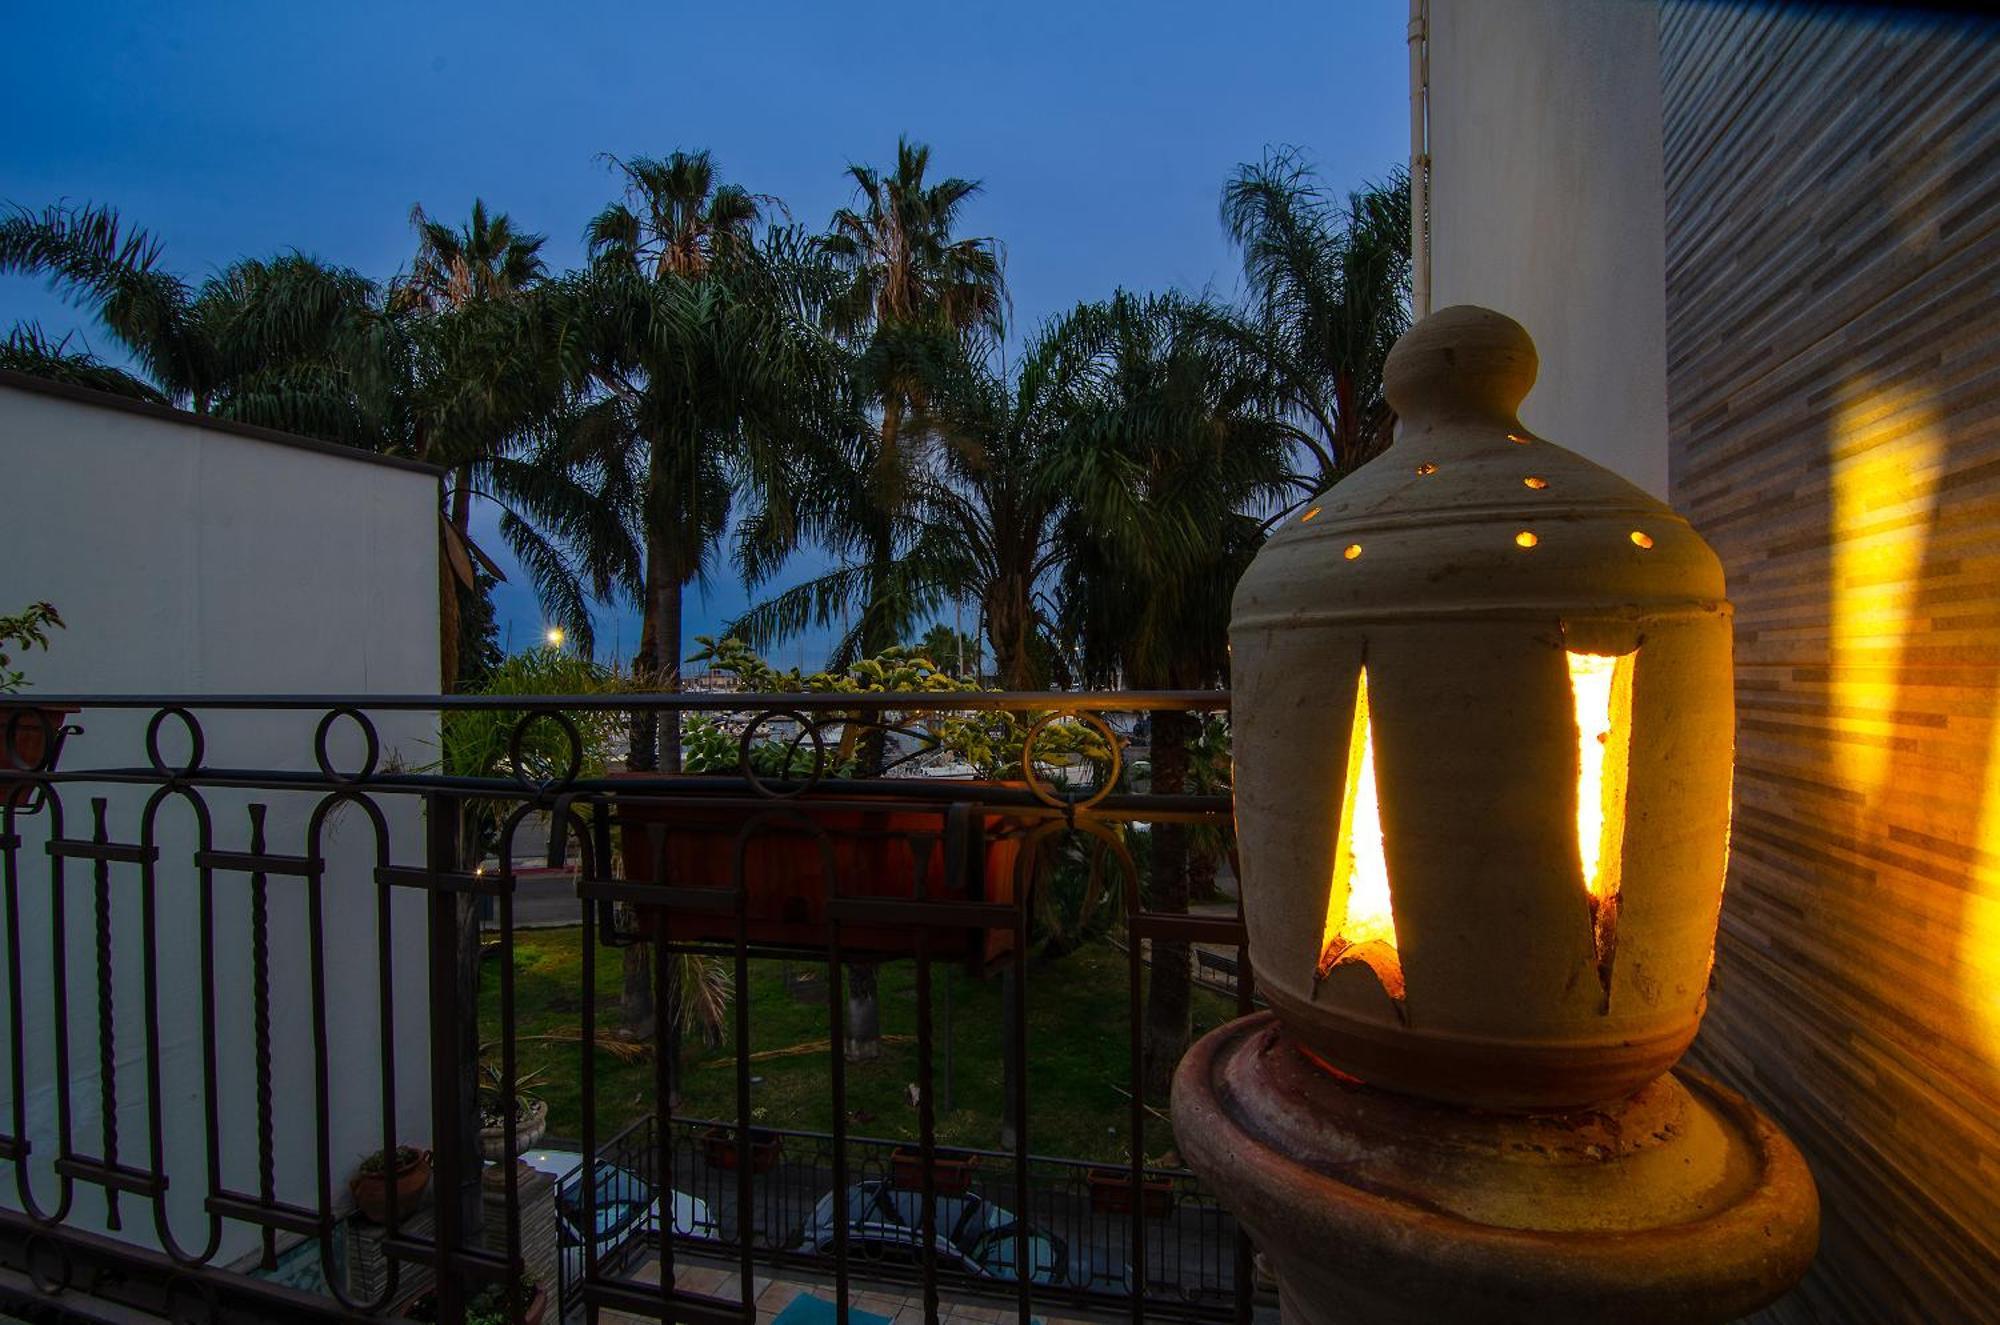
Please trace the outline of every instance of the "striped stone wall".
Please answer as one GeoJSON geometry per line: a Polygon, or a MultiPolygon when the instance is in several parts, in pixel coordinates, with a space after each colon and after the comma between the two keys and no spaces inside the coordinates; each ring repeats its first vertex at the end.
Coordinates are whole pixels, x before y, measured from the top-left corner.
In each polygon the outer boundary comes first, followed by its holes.
{"type": "Polygon", "coordinates": [[[1825,1234],[1811,1278],[1769,1318],[1786,1321],[1976,1321],[2000,1319],[2000,271],[2000,28],[1956,21],[1670,0],[1661,22],[1672,497],[1722,553],[1737,609],[1738,797],[1713,1001],[1695,1059],[1770,1109],[1806,1152],[1821,1187],[1825,1234]]]}

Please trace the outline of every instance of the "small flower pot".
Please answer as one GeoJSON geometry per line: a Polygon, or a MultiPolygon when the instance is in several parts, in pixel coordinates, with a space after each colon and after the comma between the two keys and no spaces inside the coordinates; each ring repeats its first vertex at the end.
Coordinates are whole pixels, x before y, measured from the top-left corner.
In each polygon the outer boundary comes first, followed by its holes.
{"type": "MultiPolygon", "coordinates": [[[[1130,1173],[1121,1170],[1107,1169],[1090,1169],[1086,1176],[1092,1210],[1096,1213],[1114,1215],[1131,1215],[1133,1208],[1133,1190],[1130,1173]]],[[[1140,1183],[1140,1211],[1144,1218],[1165,1218],[1172,1212],[1174,1200],[1172,1179],[1148,1177],[1140,1183]]]]}
{"type": "Polygon", "coordinates": [[[364,1216],[376,1223],[387,1223],[389,1204],[389,1188],[394,1186],[398,1216],[407,1216],[416,1210],[431,1181],[432,1171],[432,1153],[426,1150],[417,1152],[414,1158],[397,1168],[394,1173],[360,1173],[350,1180],[349,1188],[357,1207],[364,1216]]]}
{"type": "MultiPolygon", "coordinates": [[[[59,758],[63,742],[71,730],[65,720],[80,710],[72,706],[30,706],[0,706],[0,769],[36,772],[53,772],[59,758]]],[[[0,789],[0,809],[10,806],[18,812],[27,813],[39,808],[39,789],[28,783],[12,783],[0,789]]]]}
{"type": "MultiPolygon", "coordinates": [[[[515,1121],[513,1150],[516,1155],[534,1146],[546,1132],[548,1108],[547,1101],[531,1096],[519,1096],[518,1111],[515,1121]]],[[[481,1158],[491,1161],[502,1161],[508,1153],[506,1125],[504,1121],[482,1127],[478,1136],[481,1158]]]]}
{"type": "MultiPolygon", "coordinates": [[[[969,1190],[978,1156],[936,1156],[931,1161],[930,1168],[932,1189],[936,1195],[961,1195],[969,1190]]],[[[923,1190],[925,1167],[921,1151],[898,1146],[891,1154],[891,1173],[893,1185],[902,1190],[919,1191],[923,1190]]]]}
{"type": "MultiPolygon", "coordinates": [[[[703,1133],[704,1158],[711,1168],[734,1171],[741,1166],[741,1150],[735,1129],[714,1126],[703,1133]]],[[[782,1153],[782,1138],[774,1133],[753,1129],[750,1138],[749,1169],[754,1174],[765,1174],[777,1165],[782,1153]]]]}

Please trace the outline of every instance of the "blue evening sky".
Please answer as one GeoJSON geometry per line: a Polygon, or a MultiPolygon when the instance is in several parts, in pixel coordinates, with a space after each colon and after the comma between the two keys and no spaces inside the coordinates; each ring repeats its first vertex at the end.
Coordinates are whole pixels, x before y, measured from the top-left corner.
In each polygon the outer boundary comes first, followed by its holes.
{"type": "MultiPolygon", "coordinates": [[[[1281,143],[1305,147],[1337,190],[1380,177],[1407,154],[1406,7],[1400,0],[1241,0],[1231,3],[1028,0],[1006,5],[769,0],[761,4],[165,4],[133,1],[16,6],[0,59],[0,200],[37,207],[61,198],[109,203],[162,239],[169,268],[197,279],[236,256],[298,249],[384,279],[409,260],[411,204],[459,222],[476,196],[550,238],[544,252],[557,268],[580,261],[582,226],[616,191],[599,153],[661,154],[678,147],[712,149],[728,178],[784,199],[796,220],[817,225],[851,197],[842,170],[848,161],[890,163],[899,132],[933,144],[933,171],[983,180],[967,229],[1003,241],[1018,337],[1074,303],[1125,288],[1236,291],[1236,263],[1216,220],[1220,184],[1233,166],[1281,143]]],[[[0,278],[0,329],[28,317],[116,359],[107,337],[32,281],[0,278]]],[[[747,601],[724,568],[690,598],[687,633],[709,633],[747,601]]],[[[522,577],[499,590],[503,632],[518,649],[540,638],[542,614],[522,577]]],[[[622,605],[603,613],[599,656],[636,646],[636,613],[622,605]]]]}

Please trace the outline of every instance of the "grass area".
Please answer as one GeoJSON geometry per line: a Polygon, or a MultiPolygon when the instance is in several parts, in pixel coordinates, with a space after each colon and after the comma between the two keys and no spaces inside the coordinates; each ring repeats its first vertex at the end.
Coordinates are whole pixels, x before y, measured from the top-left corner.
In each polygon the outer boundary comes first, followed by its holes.
{"type": "MultiPolygon", "coordinates": [[[[1116,1161],[1130,1155],[1128,970],[1126,953],[1100,943],[1051,962],[1028,963],[1029,1147],[1034,1153],[1116,1161]]],[[[985,1148],[998,1145],[1002,1112],[1002,984],[939,962],[933,966],[934,1056],[939,1142],[985,1148]],[[951,982],[951,1108],[945,1108],[946,981],[951,982]]],[[[549,1130],[558,1136],[580,1136],[582,929],[521,930],[515,937],[516,1026],[521,1072],[545,1071],[530,1089],[550,1104],[549,1130]]],[[[753,1062],[752,1118],[760,1126],[828,1131],[833,1121],[826,1005],[801,1001],[786,990],[785,963],[767,959],[749,962],[751,1052],[813,1047],[753,1062]]],[[[847,1065],[849,1128],[858,1135],[914,1140],[920,1124],[906,1089],[918,1080],[916,964],[900,960],[879,969],[883,1054],[875,1062],[847,1065]]],[[[735,1118],[734,1036],[713,1049],[694,1039],[684,1049],[682,1116],[735,1118]]],[[[597,1051],[598,1122],[601,1136],[654,1109],[652,1061],[627,1062],[601,1047],[597,1051]]],[[[617,1029],[622,970],[621,952],[598,946],[595,957],[600,1041],[617,1029]]],[[[490,955],[482,979],[482,1038],[490,1042],[499,1035],[500,960],[490,955]]],[[[1197,987],[1193,994],[1196,1035],[1233,1017],[1233,1000],[1197,987]]],[[[1145,1153],[1156,1159],[1173,1144],[1164,1119],[1148,1120],[1145,1153]]]]}

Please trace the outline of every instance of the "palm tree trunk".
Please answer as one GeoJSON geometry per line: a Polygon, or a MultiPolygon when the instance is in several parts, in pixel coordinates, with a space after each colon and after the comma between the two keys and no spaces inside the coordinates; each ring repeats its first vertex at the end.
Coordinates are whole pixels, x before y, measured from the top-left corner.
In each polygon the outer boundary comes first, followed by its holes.
{"type": "MultiPolygon", "coordinates": [[[[643,573],[642,606],[642,632],[638,651],[633,662],[635,680],[644,688],[651,688],[650,679],[658,652],[658,637],[661,623],[654,609],[657,600],[656,583],[662,572],[658,540],[649,533],[643,573]]],[[[634,772],[653,772],[658,770],[658,714],[652,710],[636,710],[632,713],[627,768],[634,772]]]]}
{"type": "MultiPolygon", "coordinates": [[[[1173,1073],[1191,1038],[1191,989],[1189,944],[1152,940],[1142,1054],[1147,1096],[1163,1104],[1167,1098],[1173,1073]]],[[[1152,910],[1185,915],[1189,903],[1188,848],[1185,824],[1154,824],[1150,888],[1152,910]]],[[[1158,794],[1178,794],[1185,790],[1188,770],[1188,716],[1180,712],[1156,711],[1152,712],[1152,791],[1158,794]]]]}
{"type": "MultiPolygon", "coordinates": [[[[683,612],[685,583],[693,577],[675,565],[656,583],[658,627],[654,641],[655,652],[653,664],[658,689],[676,693],[681,687],[680,661],[683,654],[683,612]]],[[[665,772],[681,772],[681,714],[672,709],[660,717],[660,763],[665,772]]]]}
{"type": "MultiPolygon", "coordinates": [[[[440,547],[440,693],[451,693],[457,690],[460,681],[462,616],[463,608],[461,596],[466,590],[452,570],[450,552],[440,547]]],[[[461,465],[455,472],[450,515],[452,525],[461,537],[461,545],[469,542],[470,466],[461,465]]],[[[449,534],[441,533],[441,539],[450,538],[449,534]]]]}
{"type": "Polygon", "coordinates": [[[1024,690],[1039,688],[1029,643],[1028,614],[1025,588],[1011,578],[995,585],[986,602],[987,636],[995,655],[995,670],[1003,689],[1024,690]]]}
{"type": "Polygon", "coordinates": [[[452,693],[457,687],[459,664],[459,640],[461,628],[461,612],[459,598],[460,583],[453,570],[449,552],[443,542],[451,535],[441,528],[438,535],[439,675],[440,694],[452,693]]]}

